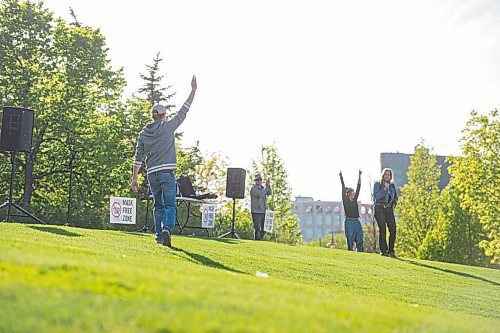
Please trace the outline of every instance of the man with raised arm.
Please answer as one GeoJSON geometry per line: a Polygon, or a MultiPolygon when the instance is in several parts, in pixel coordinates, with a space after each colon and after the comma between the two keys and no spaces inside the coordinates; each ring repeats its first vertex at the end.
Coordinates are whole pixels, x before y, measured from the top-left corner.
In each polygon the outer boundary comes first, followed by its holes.
{"type": "Polygon", "coordinates": [[[152,122],[143,127],[138,137],[135,154],[131,187],[134,192],[138,192],[138,184],[137,177],[142,162],[145,162],[147,170],[147,177],[154,200],[154,217],[156,232],[156,241],[166,246],[171,247],[171,236],[174,226],[176,218],[176,183],[174,172],[177,167],[176,151],[175,144],[175,131],[185,119],[193,101],[197,88],[196,76],[192,76],[191,91],[186,101],[174,117],[167,119],[166,110],[165,106],[158,104],[154,105],[152,109],[152,122]]]}

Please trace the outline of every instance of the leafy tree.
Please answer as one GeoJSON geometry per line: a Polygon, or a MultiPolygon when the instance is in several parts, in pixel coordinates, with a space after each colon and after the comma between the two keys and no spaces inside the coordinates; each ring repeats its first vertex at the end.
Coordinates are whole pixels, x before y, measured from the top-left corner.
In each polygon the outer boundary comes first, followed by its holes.
{"type": "Polygon", "coordinates": [[[462,156],[453,159],[449,170],[454,180],[454,189],[459,192],[460,207],[463,211],[468,212],[482,224],[487,234],[481,241],[479,245],[494,265],[500,263],[500,187],[498,186],[500,173],[500,122],[499,110],[493,110],[487,115],[480,115],[475,111],[471,111],[471,117],[463,130],[462,147],[462,156]]]}
{"type": "Polygon", "coordinates": [[[477,218],[468,211],[462,209],[460,203],[461,200],[460,195],[456,188],[456,178],[452,178],[450,185],[441,192],[440,199],[442,203],[442,208],[440,211],[437,225],[432,232],[428,234],[418,252],[418,258],[423,259],[442,261],[470,265],[484,266],[488,264],[488,260],[481,248],[479,246],[480,241],[486,237],[483,227],[477,218]]]}
{"type": "Polygon", "coordinates": [[[195,181],[195,186],[199,191],[213,193],[220,197],[224,195],[227,173],[227,167],[228,163],[227,158],[215,153],[203,155],[201,163],[195,167],[195,172],[196,176],[195,181]]]}
{"type": "Polygon", "coordinates": [[[177,161],[177,168],[176,172],[177,176],[184,175],[188,175],[192,179],[196,179],[196,175],[195,172],[196,168],[203,164],[203,157],[200,149],[199,148],[199,141],[194,146],[188,147],[182,147],[180,143],[176,141],[177,161]]]}
{"type": "Polygon", "coordinates": [[[416,257],[420,247],[423,241],[436,224],[439,210],[439,190],[438,186],[440,177],[440,167],[437,163],[437,159],[435,155],[430,154],[430,149],[426,147],[424,141],[416,146],[407,172],[408,178],[408,183],[402,189],[402,194],[397,208],[397,212],[399,216],[398,233],[396,244],[396,249],[399,255],[405,256],[416,257]]]}
{"type": "Polygon", "coordinates": [[[121,70],[111,69],[104,37],[99,31],[78,23],[71,26],[61,19],[54,19],[52,13],[43,7],[42,3],[22,2],[14,0],[3,0],[0,7],[0,104],[5,105],[14,105],[36,110],[32,151],[19,157],[16,165],[22,171],[24,180],[22,203],[25,207],[33,204],[42,216],[55,217],[64,205],[67,192],[68,160],[73,151],[83,151],[81,159],[81,184],[87,184],[87,189],[80,189],[82,197],[79,202],[88,209],[95,207],[103,208],[103,194],[112,191],[116,187],[109,174],[119,162],[113,159],[110,150],[120,155],[123,149],[120,145],[121,137],[116,131],[120,122],[110,114],[113,109],[118,109],[117,102],[124,84],[121,70]]]}
{"type": "MultiPolygon", "coordinates": [[[[270,239],[284,243],[295,244],[301,241],[301,232],[298,223],[298,217],[290,212],[293,208],[292,195],[292,190],[288,183],[288,176],[283,162],[278,154],[277,149],[274,145],[261,147],[261,153],[258,159],[252,162],[252,174],[260,173],[264,179],[270,179],[273,194],[268,197],[269,208],[275,212],[275,223],[273,233],[270,239]]],[[[250,182],[254,177],[249,177],[250,182]]]]}

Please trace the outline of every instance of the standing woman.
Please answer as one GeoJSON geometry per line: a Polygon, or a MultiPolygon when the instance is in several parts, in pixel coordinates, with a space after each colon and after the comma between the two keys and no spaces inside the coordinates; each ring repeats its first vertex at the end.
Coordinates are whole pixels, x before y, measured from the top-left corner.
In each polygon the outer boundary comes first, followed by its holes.
{"type": "Polygon", "coordinates": [[[393,182],[393,171],[388,168],[384,168],[381,175],[381,180],[375,183],[373,192],[375,207],[375,218],[377,222],[379,230],[379,244],[381,255],[395,257],[394,247],[396,236],[396,225],[394,213],[394,209],[396,206],[398,198],[395,186],[393,182]],[[386,224],[389,231],[389,246],[387,245],[386,236],[386,224]]]}

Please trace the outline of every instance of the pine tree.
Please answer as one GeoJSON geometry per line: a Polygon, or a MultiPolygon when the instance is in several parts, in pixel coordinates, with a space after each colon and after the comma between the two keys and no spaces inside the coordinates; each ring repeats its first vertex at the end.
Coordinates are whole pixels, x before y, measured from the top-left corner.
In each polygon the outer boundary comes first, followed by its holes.
{"type": "MultiPolygon", "coordinates": [[[[160,56],[160,52],[157,52],[155,57],[153,57],[153,65],[146,65],[148,75],[140,74],[141,79],[145,80],[144,86],[138,89],[138,93],[144,93],[151,106],[161,102],[168,102],[176,93],[166,93],[172,86],[162,87],[161,82],[165,75],[160,75],[160,62],[164,60],[160,56]]],[[[168,111],[175,106],[170,104],[164,105],[168,111]]]]}

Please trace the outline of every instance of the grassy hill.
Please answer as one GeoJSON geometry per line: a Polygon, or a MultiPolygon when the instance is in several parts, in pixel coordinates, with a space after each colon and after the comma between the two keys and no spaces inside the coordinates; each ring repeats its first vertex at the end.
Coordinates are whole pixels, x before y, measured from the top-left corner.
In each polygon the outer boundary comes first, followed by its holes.
{"type": "Polygon", "coordinates": [[[289,246],[275,243],[173,236],[173,250],[156,244],[153,235],[26,224],[0,223],[0,332],[222,332],[317,332],[500,332],[500,270],[405,259],[393,259],[371,254],[302,246],[289,246]],[[256,277],[256,271],[268,273],[268,279],[256,277]]]}

